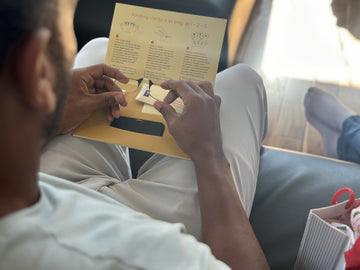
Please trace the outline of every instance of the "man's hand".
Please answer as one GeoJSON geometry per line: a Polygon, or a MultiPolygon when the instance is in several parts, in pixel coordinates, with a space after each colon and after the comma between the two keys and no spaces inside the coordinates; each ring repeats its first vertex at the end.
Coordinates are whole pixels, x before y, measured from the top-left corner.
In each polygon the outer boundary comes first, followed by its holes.
{"type": "Polygon", "coordinates": [[[208,244],[216,258],[225,262],[233,269],[269,269],[266,260],[253,231],[242,205],[236,189],[230,167],[223,150],[219,116],[220,98],[214,94],[211,84],[207,82],[196,84],[192,82],[175,81],[170,80],[160,84],[163,88],[171,90],[163,102],[157,101],[154,105],[163,115],[167,123],[169,130],[183,151],[188,154],[194,163],[197,180],[202,225],[203,241],[208,244]],[[184,109],[182,114],[177,114],[170,105],[178,96],[184,101],[184,109]]]}
{"type": "Polygon", "coordinates": [[[65,134],[73,130],[91,115],[92,112],[98,109],[104,109],[107,114],[107,119],[110,121],[120,116],[120,112],[119,105],[126,106],[127,102],[124,95],[121,90],[112,79],[114,79],[123,83],[127,83],[128,79],[125,75],[116,69],[102,64],[79,69],[74,69],[72,72],[70,87],[64,107],[56,136],[57,135],[65,134]]]}
{"type": "Polygon", "coordinates": [[[222,145],[222,140],[220,127],[219,112],[221,101],[220,97],[215,95],[211,83],[207,82],[202,82],[198,84],[191,82],[169,80],[162,83],[161,86],[165,89],[171,90],[162,103],[158,101],[154,104],[155,108],[161,112],[167,122],[169,130],[183,151],[188,154],[191,159],[195,162],[201,160],[205,157],[223,158],[224,156],[222,145]],[[173,108],[169,104],[179,97],[184,101],[184,109],[182,114],[177,114],[173,108]]]}

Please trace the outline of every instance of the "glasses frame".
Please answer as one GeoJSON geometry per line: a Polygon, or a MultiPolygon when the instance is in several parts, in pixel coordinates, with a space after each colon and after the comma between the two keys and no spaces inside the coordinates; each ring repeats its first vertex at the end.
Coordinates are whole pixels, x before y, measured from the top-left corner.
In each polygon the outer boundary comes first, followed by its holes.
{"type": "Polygon", "coordinates": [[[149,82],[148,85],[149,86],[148,89],[146,89],[144,96],[153,98],[154,99],[158,101],[162,101],[157,98],[151,95],[151,88],[154,83],[153,84],[152,80],[145,78],[142,78],[138,79],[131,79],[134,80],[138,83],[136,84],[138,84],[136,89],[132,91],[127,92],[124,94],[129,93],[134,93],[139,91],[140,87],[145,80],[149,82]]]}

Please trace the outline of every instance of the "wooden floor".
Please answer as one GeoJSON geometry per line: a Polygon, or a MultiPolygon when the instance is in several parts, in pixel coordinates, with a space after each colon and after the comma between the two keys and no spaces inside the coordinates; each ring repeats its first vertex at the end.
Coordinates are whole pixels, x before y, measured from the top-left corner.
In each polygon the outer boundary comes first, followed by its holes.
{"type": "MultiPolygon", "coordinates": [[[[272,1],[268,0],[262,0],[257,3],[254,10],[252,19],[248,27],[247,33],[242,45],[238,52],[237,62],[247,63],[262,75],[267,92],[268,100],[268,133],[263,145],[266,145],[304,152],[318,155],[322,155],[322,142],[320,134],[306,121],[305,113],[303,104],[305,95],[310,86],[315,86],[325,90],[337,97],[350,109],[355,113],[360,114],[360,90],[357,84],[348,81],[345,83],[341,81],[329,83],[314,79],[302,79],[284,76],[279,76],[268,78],[261,68],[261,63],[268,31],[269,20],[271,13],[272,1]]],[[[356,75],[356,69],[353,73],[356,75]]]]}
{"type": "Polygon", "coordinates": [[[352,87],[347,87],[336,84],[323,83],[314,81],[310,81],[288,78],[279,78],[274,82],[269,82],[265,80],[265,83],[268,96],[268,111],[269,115],[268,128],[268,133],[263,145],[266,145],[304,152],[318,155],[322,155],[322,140],[320,135],[317,130],[310,125],[306,120],[303,102],[307,90],[311,85],[323,89],[337,97],[340,101],[355,113],[360,114],[360,89],[352,87]]]}

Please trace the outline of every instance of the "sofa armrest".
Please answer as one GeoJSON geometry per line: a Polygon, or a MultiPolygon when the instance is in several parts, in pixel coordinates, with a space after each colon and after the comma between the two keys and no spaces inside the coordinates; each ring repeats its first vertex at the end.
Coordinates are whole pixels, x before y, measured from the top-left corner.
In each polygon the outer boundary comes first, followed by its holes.
{"type": "Polygon", "coordinates": [[[301,153],[269,148],[262,149],[257,188],[250,221],[272,269],[293,269],[310,209],[322,207],[331,205],[332,196],[339,188],[351,187],[358,196],[360,192],[359,178],[360,174],[360,165],[320,157],[301,153]]]}
{"type": "Polygon", "coordinates": [[[228,45],[228,66],[232,66],[232,65],[236,64],[236,55],[243,36],[251,16],[253,8],[255,4],[256,0],[236,0],[232,13],[228,21],[228,27],[227,31],[228,41],[227,39],[228,45]]]}

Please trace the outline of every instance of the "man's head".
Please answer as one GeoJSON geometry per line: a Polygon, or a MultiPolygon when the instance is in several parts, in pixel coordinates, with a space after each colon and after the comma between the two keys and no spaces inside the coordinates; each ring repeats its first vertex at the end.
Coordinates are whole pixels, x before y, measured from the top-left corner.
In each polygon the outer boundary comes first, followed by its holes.
{"type": "Polygon", "coordinates": [[[73,28],[73,16],[75,8],[76,0],[2,0],[0,4],[0,30],[2,37],[0,41],[0,94],[6,100],[12,95],[30,109],[42,111],[48,115],[45,137],[55,128],[56,119],[61,110],[61,105],[64,101],[69,78],[69,74],[76,49],[76,45],[73,28]],[[55,107],[57,108],[54,114],[55,107]]]}
{"type": "Polygon", "coordinates": [[[44,142],[44,136],[48,136],[55,126],[55,115],[59,114],[61,106],[56,105],[63,102],[68,84],[69,75],[76,49],[76,44],[73,27],[73,16],[77,0],[0,0],[0,121],[1,125],[0,140],[0,161],[1,165],[0,190],[0,217],[35,203],[39,197],[39,189],[37,183],[37,177],[41,147],[44,142]]]}

